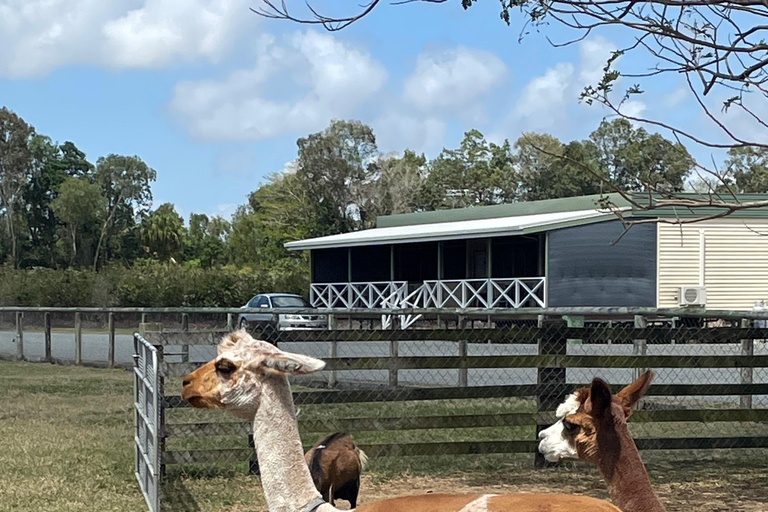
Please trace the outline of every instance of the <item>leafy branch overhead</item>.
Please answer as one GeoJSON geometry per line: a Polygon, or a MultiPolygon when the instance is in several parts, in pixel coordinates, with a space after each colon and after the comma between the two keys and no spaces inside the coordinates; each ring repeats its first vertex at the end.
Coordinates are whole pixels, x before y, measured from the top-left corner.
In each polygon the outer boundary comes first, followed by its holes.
{"type": "MultiPolygon", "coordinates": [[[[707,151],[728,151],[730,159],[745,151],[756,151],[768,147],[764,134],[768,126],[764,117],[768,94],[768,11],[765,0],[586,0],[500,0],[500,18],[504,24],[519,27],[518,42],[534,32],[546,34],[553,30],[566,35],[564,40],[547,39],[554,47],[563,47],[582,41],[592,35],[606,33],[624,42],[606,61],[601,76],[583,90],[579,100],[589,105],[598,104],[606,108],[609,115],[616,116],[664,133],[675,143],[699,146],[698,155],[707,151]],[[624,108],[631,98],[642,95],[663,77],[679,83],[707,121],[689,129],[660,117],[646,117],[624,108]]],[[[667,204],[680,199],[679,205],[686,208],[715,207],[726,213],[740,209],[767,206],[767,202],[739,204],[734,195],[734,170],[730,165],[720,169],[706,158],[693,161],[694,172],[699,178],[699,200],[683,199],[676,191],[660,190],[667,204]]],[[[381,0],[372,0],[355,11],[338,14],[321,14],[309,3],[307,15],[293,14],[284,0],[279,6],[269,0],[262,0],[261,7],[252,10],[263,17],[320,25],[331,31],[339,30],[361,20],[382,4],[381,0]]],[[[394,5],[414,3],[451,4],[448,0],[405,0],[390,2],[394,5]]],[[[465,10],[471,8],[478,0],[461,0],[460,5],[465,10]]],[[[644,184],[653,189],[657,185],[648,176],[644,184]]]]}

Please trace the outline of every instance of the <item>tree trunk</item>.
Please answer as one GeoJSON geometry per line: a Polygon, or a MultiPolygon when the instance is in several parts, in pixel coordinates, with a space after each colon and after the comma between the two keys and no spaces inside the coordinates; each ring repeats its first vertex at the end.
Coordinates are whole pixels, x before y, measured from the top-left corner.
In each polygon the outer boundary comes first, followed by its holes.
{"type": "Polygon", "coordinates": [[[71,230],[72,253],[70,265],[75,267],[76,259],[77,246],[76,243],[76,226],[73,226],[71,230]]]}
{"type": "Polygon", "coordinates": [[[101,231],[94,258],[93,270],[96,271],[97,270],[98,260],[102,243],[108,229],[109,225],[113,218],[120,203],[122,199],[122,190],[117,196],[113,205],[105,221],[101,231]]]}
{"type": "Polygon", "coordinates": [[[8,232],[11,239],[11,256],[13,268],[17,268],[16,247],[16,241],[15,232],[13,226],[13,210],[10,202],[6,202],[6,219],[8,228],[8,232]]]}

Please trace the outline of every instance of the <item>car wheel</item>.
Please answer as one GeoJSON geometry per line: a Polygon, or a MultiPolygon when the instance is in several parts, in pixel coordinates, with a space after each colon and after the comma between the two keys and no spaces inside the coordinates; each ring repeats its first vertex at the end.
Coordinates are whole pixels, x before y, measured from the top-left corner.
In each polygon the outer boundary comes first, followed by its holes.
{"type": "Polygon", "coordinates": [[[246,319],[245,318],[241,319],[241,320],[239,324],[239,328],[247,331],[248,329],[248,323],[246,319]]]}

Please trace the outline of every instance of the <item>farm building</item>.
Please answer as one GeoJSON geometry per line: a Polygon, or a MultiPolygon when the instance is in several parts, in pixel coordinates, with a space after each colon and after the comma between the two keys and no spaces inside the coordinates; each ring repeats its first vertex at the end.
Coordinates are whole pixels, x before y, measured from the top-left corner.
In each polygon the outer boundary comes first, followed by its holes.
{"type": "MultiPolygon", "coordinates": [[[[392,307],[438,308],[458,307],[505,308],[538,307],[653,307],[704,306],[711,309],[751,309],[757,301],[768,299],[768,208],[741,210],[727,217],[680,225],[654,222],[635,224],[627,232],[615,212],[599,209],[597,195],[459,209],[381,216],[373,229],[286,243],[288,250],[310,250],[311,267],[310,302],[317,308],[369,308],[392,307]]],[[[624,219],[682,218],[694,216],[693,211],[669,208],[650,211],[633,209],[632,204],[616,194],[608,198],[621,209],[624,219]]],[[[767,200],[768,194],[739,196],[738,201],[767,200]]],[[[698,209],[697,216],[715,213],[698,209]]]]}

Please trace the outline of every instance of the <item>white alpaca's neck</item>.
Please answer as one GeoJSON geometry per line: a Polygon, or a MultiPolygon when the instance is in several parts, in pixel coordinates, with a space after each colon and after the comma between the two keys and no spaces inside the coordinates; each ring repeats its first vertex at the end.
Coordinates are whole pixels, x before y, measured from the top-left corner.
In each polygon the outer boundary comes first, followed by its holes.
{"type": "MultiPolygon", "coordinates": [[[[322,496],[315,487],[305,461],[292,400],[290,386],[286,377],[277,375],[266,378],[263,386],[259,410],[254,417],[253,434],[261,476],[261,480],[269,512],[297,512],[311,501],[322,496]]],[[[326,504],[320,507],[316,512],[333,512],[339,510],[326,504]]]]}

